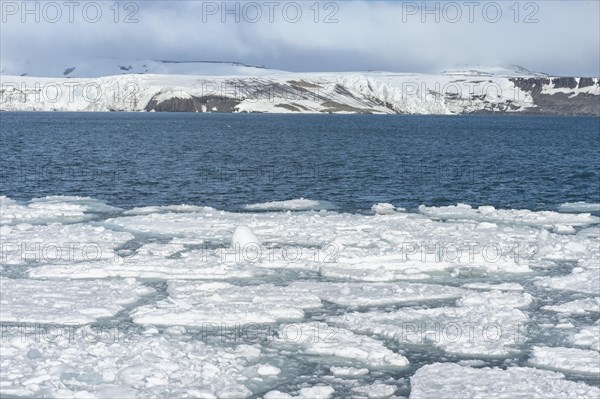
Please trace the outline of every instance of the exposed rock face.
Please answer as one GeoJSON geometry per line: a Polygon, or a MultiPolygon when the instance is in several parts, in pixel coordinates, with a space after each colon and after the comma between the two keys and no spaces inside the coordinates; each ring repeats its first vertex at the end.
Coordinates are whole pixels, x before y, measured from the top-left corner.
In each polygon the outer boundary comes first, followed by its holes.
{"type": "Polygon", "coordinates": [[[592,78],[582,78],[578,79],[570,77],[562,77],[560,78],[515,78],[510,80],[520,89],[531,94],[535,107],[528,108],[523,112],[537,114],[564,115],[600,115],[600,96],[596,94],[592,94],[585,92],[579,92],[579,90],[589,88],[595,86],[600,86],[600,80],[592,78]],[[550,86],[554,89],[568,89],[564,92],[552,92],[551,89],[544,89],[550,86]]]}
{"type": "Polygon", "coordinates": [[[230,98],[225,97],[209,96],[185,98],[174,97],[159,102],[157,99],[160,93],[152,98],[145,108],[146,111],[165,112],[204,112],[227,113],[235,112],[235,108],[240,102],[230,98]]]}

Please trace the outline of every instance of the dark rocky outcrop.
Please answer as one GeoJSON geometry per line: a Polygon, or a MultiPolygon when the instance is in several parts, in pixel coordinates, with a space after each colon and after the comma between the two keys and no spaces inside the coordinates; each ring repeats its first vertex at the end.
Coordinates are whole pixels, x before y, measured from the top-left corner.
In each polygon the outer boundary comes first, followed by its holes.
{"type": "Polygon", "coordinates": [[[523,109],[522,113],[558,115],[600,115],[600,96],[586,93],[577,93],[574,89],[592,86],[595,80],[592,78],[581,78],[578,86],[577,79],[570,77],[563,77],[561,78],[512,78],[511,81],[520,89],[530,94],[533,100],[533,107],[523,109]],[[542,92],[544,85],[554,83],[554,88],[564,88],[573,90],[573,93],[560,93],[548,94],[542,92]]]}
{"type": "Polygon", "coordinates": [[[241,102],[234,99],[225,97],[209,96],[185,98],[173,97],[169,99],[159,102],[156,99],[157,95],[149,102],[145,109],[146,111],[165,112],[207,112],[228,113],[235,112],[235,107],[241,102]]]}

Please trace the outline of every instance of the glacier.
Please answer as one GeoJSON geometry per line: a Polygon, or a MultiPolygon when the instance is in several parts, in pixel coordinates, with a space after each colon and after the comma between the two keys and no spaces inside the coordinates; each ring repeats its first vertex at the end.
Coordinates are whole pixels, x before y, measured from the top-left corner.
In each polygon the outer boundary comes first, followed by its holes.
{"type": "Polygon", "coordinates": [[[448,70],[437,74],[401,73],[374,71],[327,73],[306,72],[296,73],[238,64],[216,63],[176,63],[148,61],[142,66],[134,62],[135,67],[119,69],[105,67],[86,73],[55,77],[41,77],[12,75],[4,71],[0,91],[0,111],[166,112],[289,113],[387,114],[449,115],[481,113],[511,113],[577,115],[600,115],[600,77],[555,77],[529,71],[519,67],[485,67],[448,70]],[[111,75],[95,75],[103,72],[111,75]]]}

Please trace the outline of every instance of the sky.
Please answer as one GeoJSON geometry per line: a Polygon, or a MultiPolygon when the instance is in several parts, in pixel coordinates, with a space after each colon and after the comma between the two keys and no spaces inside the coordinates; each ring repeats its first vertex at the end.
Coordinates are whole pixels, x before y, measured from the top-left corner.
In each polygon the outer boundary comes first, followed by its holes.
{"type": "Polygon", "coordinates": [[[519,65],[530,69],[555,75],[600,76],[600,1],[441,1],[437,2],[389,1],[241,1],[237,2],[207,1],[11,1],[1,0],[0,61],[4,66],[25,63],[66,66],[95,58],[175,60],[208,60],[233,61],[291,71],[343,71],[382,70],[398,72],[434,72],[461,65],[519,65]]]}

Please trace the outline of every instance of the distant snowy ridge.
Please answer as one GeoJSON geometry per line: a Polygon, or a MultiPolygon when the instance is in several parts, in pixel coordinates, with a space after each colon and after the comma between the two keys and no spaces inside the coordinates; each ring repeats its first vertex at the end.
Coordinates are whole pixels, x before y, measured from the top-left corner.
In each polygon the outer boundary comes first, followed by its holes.
{"type": "Polygon", "coordinates": [[[320,113],[389,114],[436,114],[441,115],[483,113],[518,113],[572,115],[600,115],[600,78],[551,77],[521,69],[490,68],[447,71],[439,74],[415,74],[380,72],[310,73],[294,73],[236,64],[208,63],[211,70],[201,69],[202,75],[185,74],[199,67],[194,62],[175,64],[182,74],[127,74],[94,78],[43,78],[3,75],[0,91],[0,111],[84,111],[209,112],[320,113]]]}

